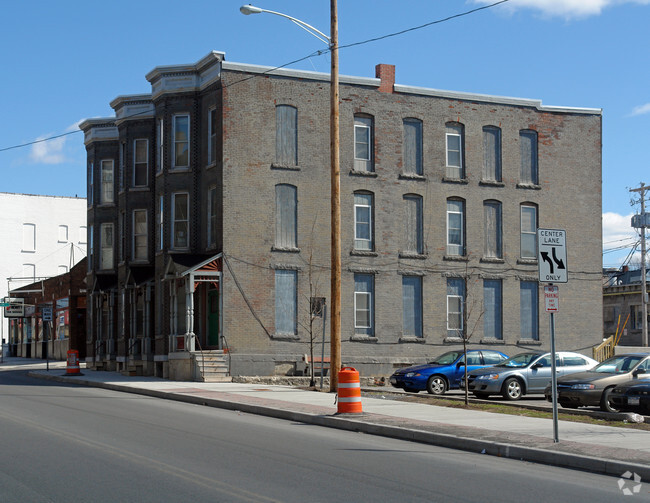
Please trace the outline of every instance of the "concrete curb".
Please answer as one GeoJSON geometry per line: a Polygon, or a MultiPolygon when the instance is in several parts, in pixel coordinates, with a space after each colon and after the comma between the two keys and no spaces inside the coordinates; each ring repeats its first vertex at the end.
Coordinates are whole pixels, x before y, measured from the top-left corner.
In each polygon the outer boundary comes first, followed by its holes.
{"type": "Polygon", "coordinates": [[[165,391],[152,390],[102,382],[78,379],[74,376],[45,375],[38,372],[27,372],[30,377],[101,388],[117,391],[236,411],[316,425],[422,443],[448,448],[512,459],[586,471],[618,477],[627,471],[635,472],[644,480],[650,480],[650,465],[611,460],[578,454],[546,450],[537,448],[426,431],[366,422],[370,418],[364,414],[358,418],[347,415],[322,415],[299,412],[243,403],[237,403],[224,400],[200,397],[165,391]]]}

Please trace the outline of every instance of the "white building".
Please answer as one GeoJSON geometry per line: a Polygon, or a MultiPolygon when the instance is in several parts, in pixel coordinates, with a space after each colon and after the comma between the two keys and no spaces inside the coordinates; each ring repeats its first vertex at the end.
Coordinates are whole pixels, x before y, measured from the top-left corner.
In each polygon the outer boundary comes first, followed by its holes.
{"type": "MultiPolygon", "coordinates": [[[[64,273],[85,256],[87,251],[87,230],[86,225],[87,211],[86,198],[79,198],[8,193],[0,193],[0,234],[3,240],[0,250],[0,298],[8,296],[8,291],[37,281],[64,273]]],[[[4,309],[0,309],[0,334],[3,340],[8,338],[8,325],[4,315],[4,309]]]]}

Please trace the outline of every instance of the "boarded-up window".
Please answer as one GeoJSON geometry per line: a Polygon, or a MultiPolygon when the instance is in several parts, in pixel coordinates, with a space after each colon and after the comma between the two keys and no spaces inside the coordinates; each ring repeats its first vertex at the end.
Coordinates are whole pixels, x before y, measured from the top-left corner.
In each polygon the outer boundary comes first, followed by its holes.
{"type": "Polygon", "coordinates": [[[463,314],[465,294],[465,281],[461,278],[447,278],[447,337],[464,337],[463,320],[463,314]]]}
{"type": "Polygon", "coordinates": [[[484,314],[484,337],[491,339],[503,339],[502,324],[502,280],[484,280],[484,296],[483,300],[484,314]]]}
{"type": "Polygon", "coordinates": [[[418,175],[422,175],[423,171],[422,166],[422,120],[408,118],[403,120],[403,169],[405,173],[418,175]]]}
{"type": "Polygon", "coordinates": [[[464,178],[464,140],[463,135],[464,129],[462,124],[452,123],[446,123],[446,177],[454,179],[460,179],[464,178]]]}
{"type": "Polygon", "coordinates": [[[532,130],[521,130],[520,135],[521,165],[520,174],[521,182],[525,183],[538,184],[538,140],[537,133],[532,130]]]}
{"type": "Polygon", "coordinates": [[[484,204],[485,228],[485,248],[484,252],[486,257],[495,258],[502,258],[502,218],[501,203],[497,201],[486,201],[484,204]]]}
{"type": "Polygon", "coordinates": [[[281,248],[297,248],[297,187],[285,184],[279,184],[275,186],[276,194],[276,229],[275,246],[281,248]]]}
{"type": "Polygon", "coordinates": [[[464,245],[465,241],[464,236],[464,201],[457,199],[447,199],[447,254],[449,255],[464,256],[464,245]]]}
{"type": "Polygon", "coordinates": [[[354,121],[354,170],[359,171],[370,172],[374,171],[373,159],[374,155],[373,148],[373,120],[371,117],[355,116],[354,121]]]}
{"type": "Polygon", "coordinates": [[[501,131],[499,128],[492,126],[485,126],[483,129],[483,146],[484,152],[483,175],[483,179],[487,181],[501,181],[501,131]]]}
{"type": "Polygon", "coordinates": [[[298,162],[297,155],[297,108],[287,105],[278,105],[276,108],[276,163],[287,166],[297,166],[298,162]]]}
{"type": "Polygon", "coordinates": [[[355,287],[354,300],[355,324],[355,334],[372,336],[374,333],[373,315],[374,293],[374,276],[371,274],[354,274],[355,287]]]}
{"type": "Polygon", "coordinates": [[[537,282],[523,281],[520,284],[520,327],[522,340],[539,340],[538,313],[538,286],[537,282]]]}
{"type": "Polygon", "coordinates": [[[422,213],[422,197],[418,195],[404,195],[404,202],[405,211],[404,230],[405,233],[404,240],[405,251],[412,253],[423,254],[423,236],[422,213]]]}
{"type": "Polygon", "coordinates": [[[373,224],[372,220],[373,208],[373,198],[372,194],[362,193],[354,193],[355,236],[354,247],[357,250],[363,250],[368,251],[373,250],[373,224]]]}
{"type": "Polygon", "coordinates": [[[422,278],[419,276],[402,276],[403,298],[403,335],[408,336],[422,337],[422,278]]]}
{"type": "Polygon", "coordinates": [[[275,332],[278,334],[288,334],[292,335],[296,334],[297,322],[297,293],[296,289],[297,281],[297,271],[287,270],[275,270],[275,332]]]}

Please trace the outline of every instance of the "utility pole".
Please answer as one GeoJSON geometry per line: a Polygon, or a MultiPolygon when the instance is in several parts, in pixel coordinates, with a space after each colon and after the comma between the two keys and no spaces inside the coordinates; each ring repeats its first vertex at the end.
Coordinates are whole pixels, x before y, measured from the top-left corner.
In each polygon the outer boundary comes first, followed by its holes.
{"type": "Polygon", "coordinates": [[[630,189],[630,192],[636,192],[640,193],[641,213],[639,221],[634,227],[638,226],[641,230],[641,269],[642,291],[642,344],[644,347],[648,347],[648,335],[647,302],[646,268],[646,243],[645,239],[646,231],[645,194],[646,190],[648,190],[644,183],[640,183],[640,188],[636,189],[630,189]]]}
{"type": "Polygon", "coordinates": [[[337,0],[330,0],[331,12],[330,46],[331,66],[331,87],[330,142],[331,170],[331,309],[330,322],[331,326],[330,345],[330,392],[336,392],[338,388],[338,372],[341,367],[341,247],[340,224],[340,169],[339,146],[339,81],[338,42],[338,23],[337,0]]]}

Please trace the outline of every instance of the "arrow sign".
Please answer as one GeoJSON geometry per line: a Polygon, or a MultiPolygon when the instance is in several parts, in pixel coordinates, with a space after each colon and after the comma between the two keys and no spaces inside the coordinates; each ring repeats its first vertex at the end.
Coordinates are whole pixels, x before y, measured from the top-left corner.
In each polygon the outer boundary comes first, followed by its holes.
{"type": "Polygon", "coordinates": [[[564,283],[568,282],[566,251],[566,231],[558,229],[540,229],[537,230],[539,281],[547,283],[564,283]]]}

